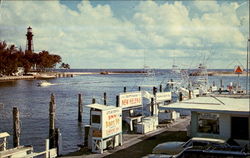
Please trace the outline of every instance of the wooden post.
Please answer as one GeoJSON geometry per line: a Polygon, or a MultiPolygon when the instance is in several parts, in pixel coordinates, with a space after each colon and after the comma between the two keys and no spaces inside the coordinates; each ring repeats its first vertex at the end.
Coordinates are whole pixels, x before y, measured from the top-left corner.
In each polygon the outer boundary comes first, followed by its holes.
{"type": "MultiPolygon", "coordinates": [[[[5,136],[3,139],[3,150],[4,152],[7,148],[7,138],[5,136]]],[[[1,150],[0,149],[0,151],[1,151],[1,150]]]]}
{"type": "Polygon", "coordinates": [[[19,111],[17,107],[13,107],[13,146],[14,148],[19,146],[20,144],[20,132],[21,134],[20,126],[19,111]]]}
{"type": "Polygon", "coordinates": [[[153,87],[153,95],[156,95],[157,91],[157,88],[155,87],[153,87]]]}
{"type": "Polygon", "coordinates": [[[191,96],[191,90],[189,90],[189,99],[193,98],[191,96]]]}
{"type": "Polygon", "coordinates": [[[124,87],[124,93],[126,93],[126,87],[124,87]]]}
{"type": "Polygon", "coordinates": [[[116,107],[119,107],[119,95],[117,95],[116,98],[116,107]]]}
{"type": "Polygon", "coordinates": [[[49,144],[49,139],[46,139],[45,142],[45,148],[46,154],[45,158],[49,158],[49,146],[50,142],[49,144]]]}
{"type": "Polygon", "coordinates": [[[82,114],[83,110],[82,103],[82,99],[81,94],[78,94],[78,122],[82,122],[82,114]]]}
{"type": "Polygon", "coordinates": [[[49,135],[50,149],[55,147],[55,111],[56,109],[55,98],[52,92],[51,97],[51,99],[49,109],[49,135]]]}
{"type": "Polygon", "coordinates": [[[160,92],[162,92],[162,85],[160,85],[160,92]]]}
{"type": "Polygon", "coordinates": [[[57,156],[60,156],[61,154],[62,146],[60,129],[58,128],[56,128],[55,131],[55,146],[57,149],[57,156]]]}
{"type": "Polygon", "coordinates": [[[88,146],[88,137],[90,129],[90,125],[85,125],[84,130],[84,146],[88,146]]]}
{"type": "Polygon", "coordinates": [[[139,91],[141,91],[141,87],[139,85],[138,90],[139,91]]]}
{"type": "Polygon", "coordinates": [[[151,116],[155,115],[154,114],[154,98],[151,98],[151,116]]]}
{"type": "Polygon", "coordinates": [[[95,98],[92,98],[92,104],[95,104],[96,102],[95,98]]]}
{"type": "Polygon", "coordinates": [[[179,101],[183,101],[182,100],[183,95],[182,92],[179,92],[179,101]]]}
{"type": "Polygon", "coordinates": [[[220,87],[222,88],[223,87],[222,78],[220,81],[220,87]]]}
{"type": "Polygon", "coordinates": [[[107,104],[106,98],[107,100],[106,92],[104,92],[104,105],[108,105],[107,104]]]}

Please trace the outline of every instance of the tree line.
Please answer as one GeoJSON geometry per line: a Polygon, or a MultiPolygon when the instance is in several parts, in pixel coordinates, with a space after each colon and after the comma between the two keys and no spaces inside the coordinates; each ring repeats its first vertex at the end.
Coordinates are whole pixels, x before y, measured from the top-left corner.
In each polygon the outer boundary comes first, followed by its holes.
{"type": "MultiPolygon", "coordinates": [[[[55,68],[57,64],[61,63],[62,61],[61,57],[58,55],[51,54],[47,51],[44,50],[38,53],[26,52],[26,53],[21,50],[21,48],[17,49],[15,45],[10,45],[8,46],[5,41],[0,41],[0,74],[5,75],[11,75],[17,72],[18,71],[18,67],[22,67],[24,68],[24,72],[25,74],[29,72],[32,68],[34,68],[38,71],[45,71],[48,69],[55,68]]],[[[68,64],[62,63],[61,68],[65,68],[69,69],[70,68],[68,64]]]]}

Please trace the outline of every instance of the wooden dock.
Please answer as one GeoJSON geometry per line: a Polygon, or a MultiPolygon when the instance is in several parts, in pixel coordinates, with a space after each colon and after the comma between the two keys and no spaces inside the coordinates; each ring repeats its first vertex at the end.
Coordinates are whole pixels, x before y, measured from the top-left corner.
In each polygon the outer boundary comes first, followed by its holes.
{"type": "Polygon", "coordinates": [[[187,125],[188,125],[190,121],[190,117],[188,117],[181,119],[181,118],[170,124],[167,124],[165,127],[159,128],[157,130],[150,132],[146,134],[124,134],[123,137],[123,141],[124,139],[123,145],[112,150],[104,150],[106,151],[102,154],[93,154],[85,155],[83,152],[82,154],[84,155],[76,156],[61,156],[64,158],[83,158],[81,157],[90,158],[99,158],[114,154],[116,152],[122,150],[126,150],[126,148],[128,148],[146,139],[160,134],[167,131],[187,131],[187,125]]]}

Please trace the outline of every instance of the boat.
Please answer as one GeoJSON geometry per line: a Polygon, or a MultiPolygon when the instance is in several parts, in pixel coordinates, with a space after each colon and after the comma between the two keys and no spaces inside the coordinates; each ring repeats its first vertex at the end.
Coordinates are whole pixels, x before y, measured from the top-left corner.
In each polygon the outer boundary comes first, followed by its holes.
{"type": "Polygon", "coordinates": [[[57,77],[55,75],[45,74],[39,74],[34,77],[37,79],[52,79],[57,77]]]}
{"type": "Polygon", "coordinates": [[[103,75],[108,75],[110,73],[107,71],[101,71],[100,74],[103,75]]]}
{"type": "Polygon", "coordinates": [[[37,83],[37,86],[41,87],[45,87],[48,86],[53,85],[53,84],[46,81],[41,81],[37,83]]]}

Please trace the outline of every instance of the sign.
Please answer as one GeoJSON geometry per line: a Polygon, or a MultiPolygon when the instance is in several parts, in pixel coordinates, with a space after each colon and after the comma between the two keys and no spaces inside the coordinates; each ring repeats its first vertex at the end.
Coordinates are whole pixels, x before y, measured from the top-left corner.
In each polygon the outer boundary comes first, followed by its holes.
{"type": "Polygon", "coordinates": [[[240,65],[236,66],[235,65],[234,73],[237,74],[242,74],[243,73],[243,69],[242,66],[238,66],[240,65]]]}
{"type": "Polygon", "coordinates": [[[102,134],[100,130],[93,130],[93,137],[102,137],[102,134]]]}
{"type": "Polygon", "coordinates": [[[197,89],[193,90],[194,97],[195,96],[199,95],[199,89],[197,89]]]}
{"type": "Polygon", "coordinates": [[[118,134],[122,132],[122,112],[121,108],[114,108],[112,109],[103,111],[102,116],[102,138],[104,138],[112,136],[118,134]]]}
{"type": "Polygon", "coordinates": [[[199,113],[199,119],[210,120],[217,120],[219,118],[219,114],[207,113],[199,113]]]}
{"type": "Polygon", "coordinates": [[[132,92],[128,93],[123,93],[119,95],[119,106],[123,108],[131,107],[136,106],[142,105],[142,93],[140,92],[132,92]]]}
{"type": "Polygon", "coordinates": [[[161,93],[156,93],[156,102],[162,102],[167,101],[172,99],[171,92],[159,92],[161,93]]]}

